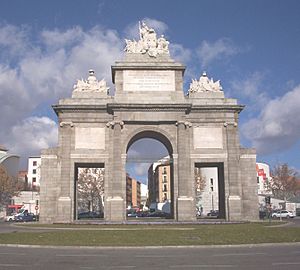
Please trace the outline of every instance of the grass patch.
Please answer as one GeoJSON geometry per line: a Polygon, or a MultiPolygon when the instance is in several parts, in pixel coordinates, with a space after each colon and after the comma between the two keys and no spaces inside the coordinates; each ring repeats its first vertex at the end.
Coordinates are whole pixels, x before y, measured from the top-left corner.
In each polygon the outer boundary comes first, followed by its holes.
{"type": "Polygon", "coordinates": [[[292,242],[300,242],[300,228],[295,227],[270,227],[263,223],[249,223],[247,224],[202,225],[99,225],[60,225],[61,228],[74,228],[71,230],[62,230],[42,232],[17,232],[4,234],[0,234],[0,244],[27,244],[34,245],[81,246],[150,246],[205,245],[242,244],[269,243],[292,242]],[[85,229],[90,227],[92,230],[85,229]]]}

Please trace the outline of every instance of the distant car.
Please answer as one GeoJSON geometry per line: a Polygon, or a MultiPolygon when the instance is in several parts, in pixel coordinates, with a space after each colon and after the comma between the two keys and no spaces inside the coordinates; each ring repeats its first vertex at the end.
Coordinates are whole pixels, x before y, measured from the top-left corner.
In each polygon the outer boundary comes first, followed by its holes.
{"type": "Polygon", "coordinates": [[[295,215],[291,212],[286,210],[282,210],[278,211],[272,214],[272,218],[294,218],[295,215]]]}
{"type": "Polygon", "coordinates": [[[35,221],[37,220],[36,216],[32,213],[23,213],[25,214],[20,214],[15,217],[15,221],[18,222],[28,222],[35,221]]]}
{"type": "Polygon", "coordinates": [[[78,219],[90,219],[99,218],[103,218],[103,214],[96,212],[92,211],[88,211],[86,212],[82,212],[78,214],[78,219]]]}
{"type": "Polygon", "coordinates": [[[16,215],[13,214],[9,215],[5,217],[5,221],[10,222],[15,221],[15,216],[16,215]]]}
{"type": "Polygon", "coordinates": [[[219,216],[219,211],[217,210],[212,210],[206,215],[209,217],[214,217],[218,218],[219,216]]]}

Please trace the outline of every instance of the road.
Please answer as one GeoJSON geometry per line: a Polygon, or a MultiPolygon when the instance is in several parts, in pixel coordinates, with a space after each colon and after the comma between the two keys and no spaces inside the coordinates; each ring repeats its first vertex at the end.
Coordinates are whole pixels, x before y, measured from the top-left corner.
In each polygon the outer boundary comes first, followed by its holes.
{"type": "Polygon", "coordinates": [[[168,248],[113,248],[115,249],[103,248],[42,248],[0,247],[0,270],[9,269],[16,270],[20,269],[29,270],[48,270],[52,269],[59,270],[70,270],[115,269],[142,269],[144,270],[163,269],[243,269],[247,270],[274,269],[283,270],[287,269],[292,270],[300,269],[300,245],[270,245],[266,246],[249,246],[227,247],[168,248]]]}

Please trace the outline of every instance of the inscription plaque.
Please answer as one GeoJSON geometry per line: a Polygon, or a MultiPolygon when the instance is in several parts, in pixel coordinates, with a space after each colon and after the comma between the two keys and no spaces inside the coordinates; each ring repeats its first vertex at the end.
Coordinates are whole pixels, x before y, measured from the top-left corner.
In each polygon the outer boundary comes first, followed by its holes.
{"type": "Polygon", "coordinates": [[[194,127],[193,131],[194,135],[194,149],[201,148],[217,148],[222,149],[223,147],[223,141],[222,128],[220,127],[194,127]]]}
{"type": "Polygon", "coordinates": [[[103,128],[86,128],[76,127],[75,130],[75,148],[78,149],[105,149],[105,129],[103,128]]]}
{"type": "Polygon", "coordinates": [[[173,71],[143,70],[125,70],[123,73],[123,90],[126,91],[175,91],[175,72],[173,71]]]}

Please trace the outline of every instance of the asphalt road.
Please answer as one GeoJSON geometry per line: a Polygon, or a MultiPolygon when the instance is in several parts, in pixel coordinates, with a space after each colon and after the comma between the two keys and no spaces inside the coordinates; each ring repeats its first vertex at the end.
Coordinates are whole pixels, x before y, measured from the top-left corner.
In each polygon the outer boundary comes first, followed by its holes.
{"type": "Polygon", "coordinates": [[[116,248],[112,249],[104,248],[44,248],[0,247],[0,270],[9,269],[16,270],[20,269],[29,270],[48,270],[52,269],[59,270],[124,269],[142,269],[144,270],[157,269],[243,269],[247,270],[274,269],[282,270],[286,269],[293,270],[300,269],[300,244],[296,245],[278,245],[256,246],[217,247],[183,248],[116,248]]]}

